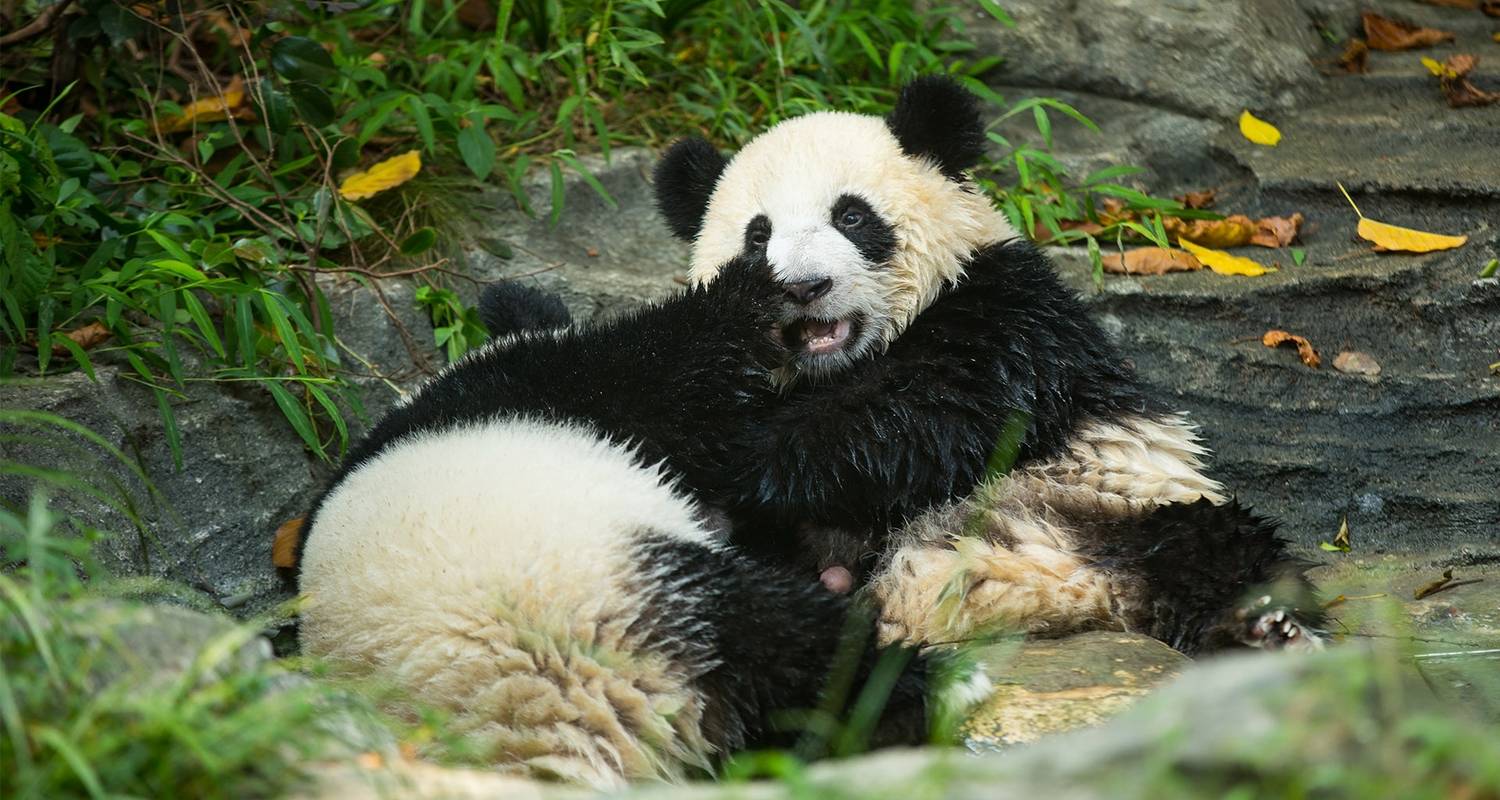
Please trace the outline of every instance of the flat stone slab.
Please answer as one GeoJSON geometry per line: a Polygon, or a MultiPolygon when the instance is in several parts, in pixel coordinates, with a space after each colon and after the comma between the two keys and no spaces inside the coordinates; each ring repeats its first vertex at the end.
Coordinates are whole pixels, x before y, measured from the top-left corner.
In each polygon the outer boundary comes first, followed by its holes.
{"type": "Polygon", "coordinates": [[[1326,565],[1312,572],[1327,599],[1335,622],[1331,631],[1344,642],[1394,642],[1408,655],[1410,664],[1439,699],[1454,708],[1466,708],[1500,725],[1500,562],[1471,552],[1439,553],[1415,556],[1365,554],[1361,549],[1358,529],[1353,530],[1355,553],[1330,555],[1326,565]],[[1442,579],[1449,569],[1453,578],[1447,587],[1417,599],[1416,592],[1442,579]]]}
{"type": "MultiPolygon", "coordinates": [[[[1479,64],[1469,78],[1481,88],[1500,92],[1500,50],[1493,41],[1494,19],[1471,9],[1448,8],[1402,0],[1375,0],[1358,4],[1358,10],[1370,9],[1397,19],[1454,33],[1456,40],[1426,48],[1394,52],[1370,51],[1367,74],[1346,74],[1334,64],[1342,45],[1325,44],[1314,56],[1329,75],[1296,108],[1266,115],[1284,133],[1281,143],[1272,149],[1251,144],[1232,125],[1219,136],[1220,146],[1251,171],[1264,190],[1326,190],[1338,180],[1352,191],[1433,193],[1451,197],[1476,196],[1500,198],[1500,105],[1451,109],[1439,92],[1437,79],[1420,63],[1424,56],[1441,62],[1460,52],[1479,56],[1479,64]]],[[[1363,36],[1356,9],[1338,15],[1336,35],[1363,36]]]]}
{"type": "Polygon", "coordinates": [[[982,657],[996,686],[994,693],[960,729],[961,739],[972,749],[992,749],[1036,741],[1047,735],[1099,724],[1122,711],[1163,681],[1175,677],[1190,660],[1161,642],[1141,635],[1115,632],[1090,632],[1057,639],[1035,639],[993,646],[982,657]]]}
{"type": "MultiPolygon", "coordinates": [[[[678,291],[689,260],[689,245],[673,238],[656,211],[649,176],[657,155],[642,148],[617,149],[608,163],[598,157],[584,157],[580,162],[591,169],[614,201],[612,206],[581,180],[569,179],[564,196],[564,217],[554,226],[547,217],[549,185],[535,180],[527,185],[532,204],[541,214],[534,219],[518,211],[498,215],[481,235],[507,242],[513,254],[506,260],[480,248],[469,252],[470,273],[482,281],[520,280],[560,294],[577,321],[634,307],[678,291]]],[[[515,205],[508,196],[494,199],[498,205],[515,205]]]]}

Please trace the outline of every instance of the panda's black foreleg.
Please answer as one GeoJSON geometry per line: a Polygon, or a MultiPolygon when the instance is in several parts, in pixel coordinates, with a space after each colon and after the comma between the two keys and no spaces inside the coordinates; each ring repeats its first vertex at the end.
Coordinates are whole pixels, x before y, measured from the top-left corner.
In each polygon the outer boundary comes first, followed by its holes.
{"type": "Polygon", "coordinates": [[[878,713],[865,719],[864,742],[871,746],[924,743],[928,734],[928,660],[910,650],[879,649],[874,642],[874,612],[847,596],[828,592],[814,577],[797,570],[753,559],[736,550],[662,537],[646,537],[637,551],[649,583],[642,587],[649,601],[643,620],[651,646],[702,670],[695,682],[706,700],[704,733],[726,756],[745,749],[794,746],[808,737],[810,719],[848,719],[865,687],[878,682],[877,693],[887,693],[878,713]]]}
{"type": "Polygon", "coordinates": [[[1163,505],[1141,517],[1085,536],[1078,549],[1101,567],[1119,575],[1134,608],[1127,616],[1132,625],[1190,655],[1241,646],[1275,649],[1320,646],[1324,614],[1313,587],[1303,573],[1311,565],[1290,554],[1274,523],[1233,501],[1220,505],[1201,501],[1163,505]]]}
{"type": "Polygon", "coordinates": [[[568,327],[571,323],[571,315],[559,296],[545,290],[511,281],[504,281],[487,286],[480,297],[478,309],[481,320],[493,338],[497,338],[526,331],[537,331],[568,327]]]}

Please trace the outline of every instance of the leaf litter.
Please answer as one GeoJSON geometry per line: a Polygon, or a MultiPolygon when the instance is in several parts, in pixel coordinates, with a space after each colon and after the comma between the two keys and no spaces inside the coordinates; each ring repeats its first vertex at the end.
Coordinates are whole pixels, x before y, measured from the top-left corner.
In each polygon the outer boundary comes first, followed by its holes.
{"type": "Polygon", "coordinates": [[[1371,11],[1362,12],[1366,43],[1371,50],[1396,51],[1426,47],[1456,39],[1453,32],[1423,27],[1386,17],[1371,11]]]}
{"type": "Polygon", "coordinates": [[[1373,220],[1364,216],[1341,183],[1337,185],[1360,219],[1357,230],[1359,236],[1373,243],[1378,251],[1395,251],[1415,253],[1423,253],[1456,248],[1467,242],[1467,236],[1438,234],[1401,227],[1373,220]]]}
{"type": "Polygon", "coordinates": [[[1302,362],[1310,368],[1318,368],[1321,364],[1321,358],[1311,344],[1305,337],[1282,330],[1273,329],[1267,331],[1262,337],[1262,345],[1273,349],[1290,344],[1295,347],[1302,362]]]}
{"type": "Polygon", "coordinates": [[[1441,92],[1450,106],[1456,108],[1488,105],[1500,101],[1500,92],[1491,92],[1480,89],[1468,80],[1468,75],[1477,65],[1479,57],[1468,54],[1455,54],[1441,64],[1433,59],[1425,57],[1421,59],[1422,64],[1438,79],[1441,92]]]}

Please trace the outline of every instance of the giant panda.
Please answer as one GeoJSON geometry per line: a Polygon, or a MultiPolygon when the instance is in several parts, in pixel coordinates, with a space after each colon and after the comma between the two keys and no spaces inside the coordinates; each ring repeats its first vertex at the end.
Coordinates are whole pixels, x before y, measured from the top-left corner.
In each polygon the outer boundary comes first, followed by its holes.
{"type": "MultiPolygon", "coordinates": [[[[520,290],[501,294],[532,320],[449,368],[384,417],[350,453],[310,513],[300,558],[301,650],[344,673],[375,677],[414,702],[453,714],[453,729],[500,767],[607,788],[631,779],[673,779],[744,747],[787,743],[774,715],[820,708],[821,691],[842,646],[858,680],[885,654],[842,634],[864,627],[871,643],[876,619],[856,614],[848,597],[826,592],[811,575],[745,557],[726,543],[682,483],[712,487],[740,419],[753,418],[770,393],[769,369],[784,358],[783,346],[770,334],[786,296],[758,257],[732,258],[712,284],[607,323],[557,328],[559,309],[520,290]]],[[[896,675],[874,743],[924,742],[928,719],[981,699],[988,684],[982,672],[955,669],[948,690],[928,701],[932,659],[916,655],[896,675]]]]}
{"type": "Polygon", "coordinates": [[[777,326],[791,356],[773,375],[782,399],[738,457],[740,473],[729,492],[708,499],[729,512],[738,544],[773,560],[812,563],[831,590],[844,591],[861,579],[881,602],[883,641],[928,644],[965,640],[1002,628],[1048,635],[1098,627],[1144,631],[1190,654],[1246,645],[1273,649],[1319,647],[1320,605],[1274,524],[1234,502],[1204,471],[1205,449],[1184,416],[1150,406],[1124,359],[1034,247],[1022,239],[967,175],[983,154],[985,135],[977,98],[947,77],[927,77],[906,85],[888,117],[822,111],[779,122],[727,159],[700,137],[681,140],[666,151],[653,176],[658,206],[674,234],[692,243],[690,284],[711,286],[732,257],[765,258],[792,299],[777,326]],[[1008,442],[1017,456],[1010,474],[985,480],[992,455],[1008,442]]]}

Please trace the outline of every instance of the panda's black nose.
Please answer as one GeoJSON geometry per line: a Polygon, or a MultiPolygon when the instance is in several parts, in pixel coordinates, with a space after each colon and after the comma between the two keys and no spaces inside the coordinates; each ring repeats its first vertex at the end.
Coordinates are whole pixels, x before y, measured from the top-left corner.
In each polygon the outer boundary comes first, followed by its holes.
{"type": "Polygon", "coordinates": [[[828,277],[785,284],[785,291],[788,298],[801,305],[807,305],[828,293],[833,285],[833,279],[828,277]]]}

